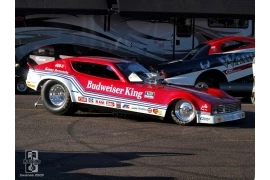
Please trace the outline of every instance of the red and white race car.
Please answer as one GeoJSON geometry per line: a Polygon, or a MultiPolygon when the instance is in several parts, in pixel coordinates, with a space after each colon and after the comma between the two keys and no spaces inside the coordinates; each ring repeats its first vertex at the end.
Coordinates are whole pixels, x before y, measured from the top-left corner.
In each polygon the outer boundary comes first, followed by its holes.
{"type": "Polygon", "coordinates": [[[81,108],[92,107],[99,108],[105,108],[112,112],[119,113],[134,113],[138,115],[150,116],[164,119],[168,114],[177,124],[186,125],[196,122],[201,123],[213,124],[228,121],[232,121],[244,118],[245,114],[241,107],[241,102],[233,97],[220,90],[211,88],[205,89],[198,89],[166,84],[163,80],[151,73],[138,63],[119,59],[100,57],[73,57],[33,66],[29,65],[30,68],[26,82],[28,87],[37,90],[41,90],[41,96],[45,107],[49,112],[59,115],[71,115],[81,108]]]}

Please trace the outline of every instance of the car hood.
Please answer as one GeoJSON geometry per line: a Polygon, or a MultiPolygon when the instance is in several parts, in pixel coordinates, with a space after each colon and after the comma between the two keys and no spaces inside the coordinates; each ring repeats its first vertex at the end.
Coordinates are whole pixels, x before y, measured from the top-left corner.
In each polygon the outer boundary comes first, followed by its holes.
{"type": "Polygon", "coordinates": [[[238,101],[237,99],[218,89],[208,88],[210,89],[201,89],[189,87],[178,85],[156,84],[154,88],[160,89],[164,89],[163,90],[171,93],[172,94],[177,94],[182,92],[187,92],[193,95],[206,102],[208,102],[214,105],[215,104],[223,104],[232,103],[238,101]]]}

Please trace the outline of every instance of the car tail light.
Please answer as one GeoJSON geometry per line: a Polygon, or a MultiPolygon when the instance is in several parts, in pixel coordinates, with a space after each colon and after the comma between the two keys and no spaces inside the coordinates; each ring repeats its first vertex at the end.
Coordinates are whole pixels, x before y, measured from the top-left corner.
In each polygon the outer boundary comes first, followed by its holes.
{"type": "Polygon", "coordinates": [[[164,78],[168,78],[168,74],[163,71],[162,69],[159,73],[161,77],[162,75],[164,78]]]}

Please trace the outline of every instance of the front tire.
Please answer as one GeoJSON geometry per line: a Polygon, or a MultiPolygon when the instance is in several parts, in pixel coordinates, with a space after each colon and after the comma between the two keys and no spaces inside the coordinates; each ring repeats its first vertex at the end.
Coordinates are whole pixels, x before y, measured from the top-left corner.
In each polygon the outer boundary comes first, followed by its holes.
{"type": "Polygon", "coordinates": [[[197,80],[194,86],[196,88],[219,88],[219,83],[213,79],[211,78],[199,78],[201,79],[197,80]]]}
{"type": "Polygon", "coordinates": [[[26,84],[26,80],[24,78],[20,78],[16,80],[15,84],[15,88],[16,92],[20,94],[24,94],[28,92],[28,88],[26,84]]]}
{"type": "Polygon", "coordinates": [[[175,101],[172,106],[171,111],[171,116],[173,120],[176,124],[183,125],[188,125],[192,124],[196,122],[196,114],[194,106],[189,101],[182,99],[181,100],[175,101]]]}
{"type": "Polygon", "coordinates": [[[75,113],[77,109],[74,103],[72,103],[70,95],[68,90],[64,84],[58,81],[54,80],[47,80],[42,87],[41,91],[41,95],[43,100],[44,107],[50,112],[53,114],[60,115],[71,115],[75,113]]]}

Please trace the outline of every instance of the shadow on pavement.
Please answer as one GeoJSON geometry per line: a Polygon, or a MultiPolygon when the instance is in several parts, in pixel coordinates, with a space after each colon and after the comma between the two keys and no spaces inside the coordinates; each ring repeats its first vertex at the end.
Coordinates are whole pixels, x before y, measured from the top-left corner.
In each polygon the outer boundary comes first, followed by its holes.
{"type": "MultiPolygon", "coordinates": [[[[41,162],[38,166],[38,174],[44,174],[44,177],[42,179],[85,179],[114,179],[118,180],[127,179],[145,179],[150,180],[154,179],[161,180],[173,180],[173,177],[136,177],[136,172],[131,172],[128,174],[132,173],[132,177],[120,176],[95,175],[91,174],[91,168],[96,169],[93,171],[97,172],[99,168],[128,167],[133,165],[132,163],[124,162],[124,161],[136,159],[141,157],[156,158],[167,156],[185,156],[194,155],[196,154],[182,153],[171,153],[149,152],[113,152],[85,153],[47,152],[38,152],[38,158],[41,162]],[[80,172],[73,172],[75,171],[79,171],[82,170],[87,171],[85,174],[80,172]]],[[[25,174],[25,164],[22,163],[25,158],[25,151],[16,151],[15,154],[15,176],[17,179],[21,175],[25,174]]],[[[122,172],[120,171],[118,172],[114,172],[114,174],[118,174],[122,172]]],[[[107,170],[101,169],[100,172],[104,172],[107,170]]]]}

